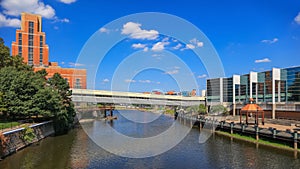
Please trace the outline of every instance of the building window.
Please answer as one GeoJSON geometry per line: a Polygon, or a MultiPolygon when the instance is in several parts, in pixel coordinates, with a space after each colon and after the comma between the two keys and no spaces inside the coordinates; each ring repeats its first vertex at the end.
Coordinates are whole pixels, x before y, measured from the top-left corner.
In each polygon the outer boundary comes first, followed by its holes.
{"type": "Polygon", "coordinates": [[[29,65],[33,65],[33,48],[32,47],[28,47],[28,63],[29,65]]]}
{"type": "Polygon", "coordinates": [[[30,21],[29,22],[29,33],[32,33],[33,35],[34,29],[34,22],[30,21]]]}
{"type": "Polygon", "coordinates": [[[18,33],[19,40],[18,43],[20,45],[22,45],[22,33],[18,33]]]}
{"type": "Polygon", "coordinates": [[[40,47],[43,47],[43,36],[41,34],[40,39],[40,47]]]}
{"type": "Polygon", "coordinates": [[[18,38],[19,36],[18,41],[18,46],[19,44],[18,49],[18,55],[21,56],[22,56],[22,33],[18,33],[18,38]]]}
{"type": "Polygon", "coordinates": [[[28,40],[28,46],[31,46],[32,48],[33,44],[33,35],[29,35],[28,40]]]}
{"type": "Polygon", "coordinates": [[[18,55],[21,56],[22,56],[22,46],[18,46],[18,55]]]}
{"type": "Polygon", "coordinates": [[[40,65],[44,64],[43,63],[43,49],[44,48],[40,47],[40,65]]]}
{"type": "Polygon", "coordinates": [[[81,87],[81,79],[77,78],[76,77],[75,84],[74,88],[80,89],[81,87]]]}

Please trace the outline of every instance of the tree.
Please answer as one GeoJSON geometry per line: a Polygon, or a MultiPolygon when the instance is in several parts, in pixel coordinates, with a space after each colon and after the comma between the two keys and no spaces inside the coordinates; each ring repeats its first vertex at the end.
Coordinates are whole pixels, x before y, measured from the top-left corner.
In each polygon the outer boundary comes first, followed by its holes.
{"type": "Polygon", "coordinates": [[[17,118],[25,119],[33,116],[53,119],[55,129],[57,133],[63,133],[68,130],[69,126],[74,121],[75,113],[74,106],[71,100],[71,95],[72,93],[68,84],[59,74],[55,74],[48,82],[46,78],[47,74],[45,70],[34,72],[31,66],[26,65],[23,61],[23,58],[19,56],[15,56],[11,57],[9,54],[9,48],[5,46],[2,38],[0,38],[0,112],[6,119],[10,118],[14,120],[17,118]]]}
{"type": "Polygon", "coordinates": [[[6,112],[6,104],[3,99],[4,97],[4,95],[1,91],[0,93],[0,112],[3,116],[3,112],[6,112]]]}
{"type": "Polygon", "coordinates": [[[210,113],[218,114],[218,115],[227,113],[227,109],[222,105],[213,105],[215,106],[211,106],[210,113]]]}
{"type": "Polygon", "coordinates": [[[187,112],[191,112],[198,113],[199,111],[199,106],[189,106],[186,110],[187,112]]]}
{"type": "Polygon", "coordinates": [[[75,112],[74,105],[71,100],[72,91],[70,89],[69,85],[66,80],[62,78],[60,74],[56,73],[55,73],[51,79],[49,81],[50,86],[56,91],[58,92],[62,100],[62,106],[60,112],[59,111],[56,115],[55,113],[55,128],[58,133],[64,133],[68,128],[70,125],[70,124],[74,122],[74,118],[76,114],[75,112]]]}
{"type": "Polygon", "coordinates": [[[5,47],[4,41],[0,36],[0,68],[4,67],[7,61],[10,56],[10,52],[8,47],[6,45],[5,47]]]}
{"type": "Polygon", "coordinates": [[[206,114],[206,106],[204,104],[200,104],[199,107],[199,113],[202,114],[206,114]]]}

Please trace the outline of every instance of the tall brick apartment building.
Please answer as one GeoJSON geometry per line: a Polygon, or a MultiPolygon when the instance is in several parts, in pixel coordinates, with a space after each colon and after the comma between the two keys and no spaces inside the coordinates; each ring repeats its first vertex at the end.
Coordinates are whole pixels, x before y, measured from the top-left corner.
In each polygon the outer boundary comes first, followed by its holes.
{"type": "Polygon", "coordinates": [[[25,64],[32,65],[35,71],[45,69],[48,73],[47,78],[50,78],[56,73],[62,74],[60,75],[67,80],[71,88],[77,88],[86,89],[86,69],[63,68],[59,67],[57,62],[49,62],[49,48],[46,42],[46,36],[44,32],[42,32],[42,19],[40,15],[31,14],[27,13],[21,13],[21,29],[16,31],[16,41],[12,43],[12,55],[14,56],[19,55],[23,57],[25,64]]]}

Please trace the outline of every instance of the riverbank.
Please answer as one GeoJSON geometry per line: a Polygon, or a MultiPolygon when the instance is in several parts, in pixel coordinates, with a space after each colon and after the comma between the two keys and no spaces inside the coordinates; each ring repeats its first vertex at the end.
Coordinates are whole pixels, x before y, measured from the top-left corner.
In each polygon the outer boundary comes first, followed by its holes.
{"type": "Polygon", "coordinates": [[[16,152],[19,150],[24,148],[49,136],[54,134],[55,133],[53,123],[52,121],[42,122],[44,123],[33,124],[33,125],[20,128],[0,133],[0,138],[1,142],[0,147],[0,158],[3,158],[16,152]]]}
{"type": "Polygon", "coordinates": [[[299,147],[297,150],[287,145],[282,144],[274,142],[273,142],[270,140],[265,140],[263,139],[257,140],[254,138],[250,136],[238,134],[236,133],[231,134],[227,132],[223,131],[215,131],[216,134],[235,139],[245,141],[250,143],[257,144],[274,148],[287,150],[290,151],[296,151],[300,152],[300,151],[299,147]]]}
{"type": "Polygon", "coordinates": [[[186,125],[194,126],[196,124],[197,127],[200,127],[200,132],[205,125],[211,126],[211,131],[228,136],[257,144],[266,145],[282,149],[297,151],[299,151],[298,145],[300,140],[299,134],[298,134],[297,130],[292,130],[290,126],[283,126],[278,124],[274,124],[265,123],[265,125],[261,125],[257,126],[251,124],[249,125],[234,122],[223,119],[220,119],[213,117],[200,116],[199,118],[193,116],[187,116],[184,114],[179,114],[179,121],[186,125]]]}

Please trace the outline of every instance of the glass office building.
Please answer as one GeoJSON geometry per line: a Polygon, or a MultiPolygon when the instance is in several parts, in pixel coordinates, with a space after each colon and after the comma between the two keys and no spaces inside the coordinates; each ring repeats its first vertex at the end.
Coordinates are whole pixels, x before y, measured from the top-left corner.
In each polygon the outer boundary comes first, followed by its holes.
{"type": "Polygon", "coordinates": [[[243,105],[249,103],[249,99],[252,98],[259,104],[264,105],[266,109],[271,107],[272,111],[272,117],[275,118],[276,105],[281,109],[279,110],[289,109],[289,111],[300,111],[300,66],[296,67],[286,68],[281,69],[275,68],[271,69],[273,70],[262,72],[250,72],[249,74],[241,75],[234,75],[229,78],[223,78],[207,79],[207,105],[221,104],[228,105],[233,109],[233,114],[235,114],[236,105],[243,105]]]}

